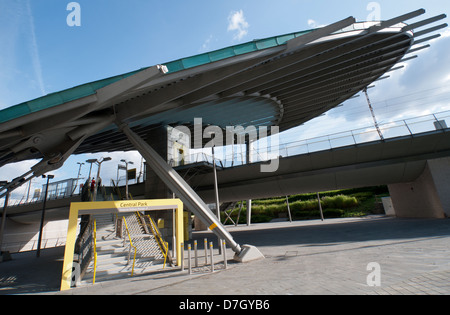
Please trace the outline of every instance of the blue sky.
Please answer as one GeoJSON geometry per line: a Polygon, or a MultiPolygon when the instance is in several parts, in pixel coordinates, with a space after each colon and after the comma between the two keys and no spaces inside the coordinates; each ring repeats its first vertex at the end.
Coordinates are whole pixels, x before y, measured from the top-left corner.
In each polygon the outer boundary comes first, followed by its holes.
{"type": "MultiPolygon", "coordinates": [[[[371,1],[351,0],[332,1],[328,0],[220,0],[160,1],[138,0],[77,0],[81,8],[81,26],[69,27],[66,22],[69,12],[65,9],[71,0],[0,0],[0,109],[80,84],[220,48],[261,38],[308,29],[328,24],[352,15],[359,21],[367,20],[374,12],[367,9],[371,1]]],[[[405,118],[450,109],[450,36],[448,29],[440,32],[445,36],[432,42],[432,47],[422,53],[404,69],[392,74],[392,78],[379,83],[375,89],[370,90],[376,112],[382,122],[395,118],[405,118]],[[426,106],[417,101],[418,97],[428,97],[426,106]],[[396,106],[389,107],[390,102],[396,106]]],[[[336,130],[333,126],[347,126],[348,130],[371,124],[371,118],[364,98],[360,98],[346,102],[342,107],[285,136],[290,139],[306,138],[336,130]],[[331,128],[317,127],[326,125],[331,128]]],[[[390,1],[375,1],[380,7],[380,19],[388,19],[424,7],[429,17],[443,13],[450,14],[450,2],[446,0],[404,0],[390,1]]],[[[1,177],[12,178],[29,169],[33,162],[26,162],[18,166],[0,168],[1,177]]],[[[64,170],[58,170],[59,178],[76,176],[76,162],[85,160],[86,156],[70,158],[64,170]]],[[[117,162],[109,167],[104,166],[114,179],[117,162]]],[[[139,156],[130,152],[126,157],[139,164],[139,156]]],[[[89,171],[85,166],[83,173],[89,171]]]]}
{"type": "MultiPolygon", "coordinates": [[[[368,1],[324,1],[294,0],[206,1],[90,0],[79,0],[81,11],[81,27],[70,27],[66,24],[68,0],[0,0],[0,43],[3,48],[0,57],[2,69],[0,93],[0,108],[9,106],[53,92],[95,80],[210,50],[221,48],[241,42],[307,29],[313,26],[328,24],[351,15],[365,21],[371,12],[367,10],[368,1]],[[241,11],[248,26],[243,36],[236,37],[237,31],[229,31],[230,15],[241,11]]],[[[381,18],[390,18],[422,7],[426,7],[429,17],[449,10],[450,3],[444,0],[409,1],[378,1],[381,8],[381,18]]]]}

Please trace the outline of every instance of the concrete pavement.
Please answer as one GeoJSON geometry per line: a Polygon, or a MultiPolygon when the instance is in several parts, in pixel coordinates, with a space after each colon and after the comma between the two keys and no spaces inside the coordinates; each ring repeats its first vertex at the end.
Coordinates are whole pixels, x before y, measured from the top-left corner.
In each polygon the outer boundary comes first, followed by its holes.
{"type": "MultiPolygon", "coordinates": [[[[203,266],[203,256],[199,259],[201,266],[190,275],[185,271],[169,269],[146,275],[89,285],[64,292],[57,292],[61,268],[55,270],[58,264],[62,266],[56,250],[47,256],[53,272],[39,279],[37,271],[32,273],[33,277],[29,278],[14,269],[11,261],[0,265],[0,294],[97,294],[176,295],[180,294],[195,295],[288,295],[319,294],[345,295],[386,294],[394,295],[405,294],[450,294],[450,220],[420,219],[398,219],[381,216],[370,216],[362,218],[332,219],[321,221],[304,221],[255,224],[249,227],[229,227],[228,229],[238,243],[255,245],[266,256],[264,260],[243,264],[229,262],[227,271],[223,269],[223,261],[216,251],[215,273],[209,273],[209,266],[203,266]]],[[[211,232],[194,232],[193,238],[198,240],[200,250],[205,237],[212,241],[216,238],[211,232]]],[[[17,267],[24,265],[19,258],[15,259],[17,267]]],[[[41,263],[42,277],[48,270],[41,263]]],[[[227,254],[229,260],[233,254],[228,248],[227,254]]]]}

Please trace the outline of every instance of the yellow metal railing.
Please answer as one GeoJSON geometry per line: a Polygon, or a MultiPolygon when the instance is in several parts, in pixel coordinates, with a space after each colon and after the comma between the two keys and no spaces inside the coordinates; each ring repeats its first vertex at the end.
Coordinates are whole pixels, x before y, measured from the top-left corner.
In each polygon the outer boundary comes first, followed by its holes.
{"type": "Polygon", "coordinates": [[[137,215],[139,219],[140,224],[144,227],[144,229],[148,234],[148,230],[147,227],[149,227],[153,235],[164,258],[163,269],[165,269],[166,262],[167,258],[169,252],[168,245],[163,239],[159,232],[158,228],[153,220],[150,215],[147,215],[147,216],[149,220],[150,224],[147,223],[144,218],[141,214],[140,212],[136,212],[137,215]]]}
{"type": "Polygon", "coordinates": [[[135,263],[136,257],[136,251],[137,249],[133,244],[132,240],[125,217],[123,217],[123,221],[125,225],[126,230],[128,235],[128,238],[130,243],[130,247],[128,257],[128,264],[130,260],[131,250],[132,246],[134,249],[134,253],[132,269],[131,276],[133,276],[134,272],[135,263]]]}
{"type": "Polygon", "coordinates": [[[155,223],[151,217],[149,216],[151,215],[147,215],[148,218],[151,225],[150,227],[153,234],[164,257],[163,270],[165,267],[167,258],[169,250],[167,245],[164,241],[157,228],[155,223]]]}
{"type": "Polygon", "coordinates": [[[97,246],[96,239],[97,235],[96,226],[96,221],[94,218],[93,225],[93,232],[94,250],[94,267],[93,280],[93,284],[95,284],[96,277],[97,259],[97,246]]]}

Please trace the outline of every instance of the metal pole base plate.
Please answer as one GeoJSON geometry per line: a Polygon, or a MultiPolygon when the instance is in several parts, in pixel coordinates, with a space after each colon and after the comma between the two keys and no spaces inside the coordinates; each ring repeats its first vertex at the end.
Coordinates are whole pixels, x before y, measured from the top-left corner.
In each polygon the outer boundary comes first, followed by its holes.
{"type": "Polygon", "coordinates": [[[234,260],[239,262],[244,263],[261,259],[265,258],[263,254],[254,246],[250,245],[243,245],[242,248],[241,252],[239,254],[235,254],[234,259],[234,260]]]}

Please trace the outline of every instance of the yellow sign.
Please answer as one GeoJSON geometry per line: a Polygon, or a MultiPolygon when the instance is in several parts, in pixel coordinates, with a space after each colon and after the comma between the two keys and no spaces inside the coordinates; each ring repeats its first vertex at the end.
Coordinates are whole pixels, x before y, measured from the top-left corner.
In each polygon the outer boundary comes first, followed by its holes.
{"type": "Polygon", "coordinates": [[[60,291],[69,290],[71,287],[74,251],[77,234],[76,235],[78,220],[79,215],[95,214],[118,213],[123,213],[140,211],[161,210],[169,210],[176,209],[176,229],[175,233],[176,239],[176,251],[177,265],[181,265],[181,243],[183,243],[184,230],[183,225],[183,203],[178,199],[160,199],[158,200],[137,200],[115,201],[93,202],[71,203],[70,210],[66,244],[65,249],[63,268],[62,273],[61,286],[60,291]]]}

